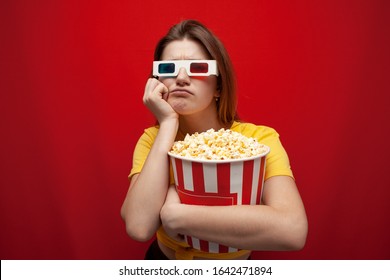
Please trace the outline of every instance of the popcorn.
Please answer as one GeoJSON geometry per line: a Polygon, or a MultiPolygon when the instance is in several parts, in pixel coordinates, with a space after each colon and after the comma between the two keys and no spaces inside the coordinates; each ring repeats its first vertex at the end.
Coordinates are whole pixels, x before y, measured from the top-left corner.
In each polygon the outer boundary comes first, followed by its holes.
{"type": "Polygon", "coordinates": [[[254,138],[250,138],[228,129],[226,130],[223,128],[217,131],[211,129],[201,133],[195,133],[191,135],[187,134],[184,140],[175,142],[170,152],[174,155],[191,158],[207,160],[218,160],[241,159],[265,154],[269,151],[268,147],[260,143],[254,138]]]}

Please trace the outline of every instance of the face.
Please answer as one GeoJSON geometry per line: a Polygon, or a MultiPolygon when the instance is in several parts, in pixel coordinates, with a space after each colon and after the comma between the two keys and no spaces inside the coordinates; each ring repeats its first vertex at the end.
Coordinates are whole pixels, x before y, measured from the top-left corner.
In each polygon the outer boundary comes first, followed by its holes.
{"type": "MultiPolygon", "coordinates": [[[[216,107],[215,98],[220,95],[217,89],[217,77],[215,76],[198,77],[194,76],[189,77],[184,67],[179,70],[178,76],[166,78],[162,77],[159,79],[167,87],[169,92],[167,101],[179,115],[186,115],[199,114],[206,115],[210,113],[215,114],[216,112],[216,107]]],[[[194,40],[184,39],[179,41],[174,41],[168,44],[163,51],[161,60],[205,60],[210,59],[202,45],[194,40]]]]}

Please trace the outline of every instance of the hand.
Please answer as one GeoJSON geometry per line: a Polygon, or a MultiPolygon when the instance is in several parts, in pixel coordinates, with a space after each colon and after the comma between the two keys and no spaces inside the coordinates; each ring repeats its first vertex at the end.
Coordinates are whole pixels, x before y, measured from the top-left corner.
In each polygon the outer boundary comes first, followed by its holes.
{"type": "Polygon", "coordinates": [[[180,242],[184,242],[184,237],[179,231],[179,221],[178,219],[180,214],[182,213],[180,209],[183,205],[181,204],[180,199],[177,193],[175,186],[171,185],[168,190],[165,202],[160,212],[160,216],[164,230],[170,237],[180,242]]]}
{"type": "Polygon", "coordinates": [[[168,88],[162,83],[158,80],[154,78],[149,78],[146,84],[143,98],[143,102],[154,115],[157,119],[160,124],[167,119],[173,118],[178,119],[178,115],[169,104],[167,101],[168,97],[168,88]]]}

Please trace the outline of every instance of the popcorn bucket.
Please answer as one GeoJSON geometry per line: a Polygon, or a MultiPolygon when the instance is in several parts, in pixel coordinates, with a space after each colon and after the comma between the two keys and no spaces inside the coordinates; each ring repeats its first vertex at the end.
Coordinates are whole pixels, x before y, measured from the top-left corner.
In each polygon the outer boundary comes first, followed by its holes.
{"type": "MultiPolygon", "coordinates": [[[[261,201],[264,179],[266,156],[269,152],[268,146],[266,152],[258,156],[243,159],[221,160],[208,160],[194,159],[180,156],[169,153],[173,171],[176,188],[181,201],[185,204],[215,206],[242,205],[255,205],[261,204],[261,201]]],[[[199,250],[212,253],[220,253],[235,252],[239,249],[203,240],[190,236],[185,236],[187,243],[192,247],[199,250]]]]}

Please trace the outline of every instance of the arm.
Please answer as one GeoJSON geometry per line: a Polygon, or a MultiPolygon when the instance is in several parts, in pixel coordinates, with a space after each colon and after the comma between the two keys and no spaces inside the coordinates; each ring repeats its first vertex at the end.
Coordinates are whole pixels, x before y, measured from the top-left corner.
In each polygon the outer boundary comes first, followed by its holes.
{"type": "Polygon", "coordinates": [[[173,144],[178,128],[178,119],[177,115],[163,97],[167,92],[166,87],[156,79],[149,79],[145,89],[144,100],[145,105],[151,110],[158,120],[160,124],[159,131],[146,160],[142,169],[141,173],[133,175],[127,195],[121,209],[121,215],[125,222],[127,232],[134,240],[146,241],[151,238],[160,225],[160,218],[159,214],[162,206],[165,200],[169,182],[169,163],[167,153],[173,144]]]}
{"type": "Polygon", "coordinates": [[[266,180],[263,193],[264,205],[218,206],[197,206],[180,204],[177,199],[177,195],[174,189],[170,189],[166,202],[161,211],[161,217],[163,225],[167,233],[176,239],[181,234],[194,236],[201,239],[215,242],[242,249],[255,250],[299,250],[305,245],[307,231],[307,220],[303,204],[293,179],[287,176],[275,176],[266,180]]]}

